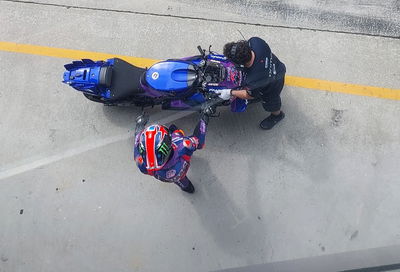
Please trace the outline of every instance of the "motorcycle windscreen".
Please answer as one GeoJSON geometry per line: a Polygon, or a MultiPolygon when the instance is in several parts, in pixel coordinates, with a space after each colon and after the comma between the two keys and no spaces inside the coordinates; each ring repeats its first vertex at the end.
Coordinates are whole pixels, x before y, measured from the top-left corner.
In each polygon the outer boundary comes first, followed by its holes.
{"type": "Polygon", "coordinates": [[[182,61],[166,61],[157,63],[151,67],[146,73],[146,81],[149,86],[154,89],[160,91],[185,91],[191,88],[193,84],[197,78],[197,74],[193,66],[189,63],[182,61]]]}

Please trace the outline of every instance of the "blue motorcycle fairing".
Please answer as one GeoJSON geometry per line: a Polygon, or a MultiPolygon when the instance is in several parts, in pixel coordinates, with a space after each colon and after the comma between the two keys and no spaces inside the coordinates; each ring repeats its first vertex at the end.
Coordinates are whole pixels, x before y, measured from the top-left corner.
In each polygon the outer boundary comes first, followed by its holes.
{"type": "Polygon", "coordinates": [[[191,110],[192,107],[197,106],[205,102],[207,100],[206,99],[203,94],[199,93],[196,93],[187,99],[183,100],[174,100],[167,103],[163,104],[163,109],[183,110],[191,110]]]}
{"type": "Polygon", "coordinates": [[[89,59],[82,59],[82,61],[74,61],[71,63],[64,65],[67,71],[64,72],[63,77],[63,83],[65,83],[77,90],[105,97],[109,96],[109,93],[107,92],[105,87],[99,86],[100,77],[100,73],[101,67],[111,65],[113,64],[113,60],[101,61],[97,61],[95,62],[89,59]]]}
{"type": "Polygon", "coordinates": [[[192,95],[189,99],[189,100],[193,101],[198,104],[204,103],[206,100],[203,94],[199,93],[196,93],[192,95]]]}
{"type": "MultiPolygon", "coordinates": [[[[209,98],[205,93],[221,89],[234,89],[241,85],[243,78],[243,71],[225,57],[211,52],[206,58],[202,56],[196,56],[180,59],[171,59],[154,64],[148,70],[135,66],[117,58],[110,59],[103,61],[94,61],[85,59],[64,65],[67,71],[63,74],[63,82],[77,90],[83,92],[88,99],[93,100],[86,94],[90,94],[96,98],[92,101],[103,103],[131,101],[140,106],[143,99],[143,105],[153,105],[161,104],[164,109],[189,110],[205,102],[209,98]],[[198,78],[201,74],[202,78],[198,78]]],[[[231,112],[241,112],[246,109],[248,101],[236,98],[231,101],[231,112]]]]}
{"type": "Polygon", "coordinates": [[[101,66],[96,66],[94,67],[76,68],[78,69],[74,70],[64,72],[63,78],[63,82],[69,84],[71,84],[71,86],[80,90],[85,89],[89,89],[97,85],[99,81],[99,74],[101,66]]]}
{"type": "Polygon", "coordinates": [[[191,87],[197,78],[197,74],[195,70],[193,65],[184,61],[174,60],[172,61],[166,61],[157,63],[150,67],[146,72],[146,81],[149,86],[159,91],[185,91],[191,87]]]}
{"type": "Polygon", "coordinates": [[[234,112],[243,112],[247,109],[248,101],[243,99],[237,98],[236,96],[231,102],[231,111],[234,112]]]}
{"type": "Polygon", "coordinates": [[[104,61],[95,61],[84,59],[81,61],[74,61],[71,63],[65,65],[66,71],[63,76],[63,82],[69,85],[79,91],[90,94],[110,100],[117,100],[132,96],[136,94],[143,93],[144,91],[140,86],[140,77],[145,71],[145,69],[134,66],[121,59],[115,58],[104,61]]]}

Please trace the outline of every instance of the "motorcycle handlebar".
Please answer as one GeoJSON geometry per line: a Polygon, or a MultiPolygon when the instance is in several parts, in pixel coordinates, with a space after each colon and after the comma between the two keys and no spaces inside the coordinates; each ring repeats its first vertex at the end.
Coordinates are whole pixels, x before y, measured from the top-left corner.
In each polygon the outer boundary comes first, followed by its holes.
{"type": "Polygon", "coordinates": [[[223,105],[223,103],[226,101],[217,96],[215,97],[211,97],[202,105],[201,110],[204,113],[211,117],[215,117],[220,115],[219,114],[215,116],[217,107],[223,105]]]}
{"type": "Polygon", "coordinates": [[[202,56],[204,57],[205,55],[205,53],[203,49],[202,49],[200,45],[198,45],[197,48],[202,56]]]}

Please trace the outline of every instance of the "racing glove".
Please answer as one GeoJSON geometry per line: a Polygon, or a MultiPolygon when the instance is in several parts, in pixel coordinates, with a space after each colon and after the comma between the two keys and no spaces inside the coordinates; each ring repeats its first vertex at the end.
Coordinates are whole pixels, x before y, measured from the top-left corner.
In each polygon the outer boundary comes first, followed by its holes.
{"type": "Polygon", "coordinates": [[[231,97],[231,89],[221,89],[219,90],[215,90],[215,93],[217,93],[221,99],[225,100],[229,100],[231,97]]]}

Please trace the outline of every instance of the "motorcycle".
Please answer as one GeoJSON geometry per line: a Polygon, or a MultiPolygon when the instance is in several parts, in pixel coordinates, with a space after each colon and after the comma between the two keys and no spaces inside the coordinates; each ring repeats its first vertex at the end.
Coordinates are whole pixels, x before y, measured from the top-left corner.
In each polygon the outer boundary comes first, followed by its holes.
{"type": "Polygon", "coordinates": [[[237,98],[222,102],[214,92],[219,89],[234,89],[240,86],[245,78],[242,70],[224,56],[211,51],[211,45],[207,52],[198,45],[200,55],[179,59],[170,59],[156,63],[147,69],[137,67],[119,58],[113,58],[102,61],[94,61],[87,58],[64,65],[66,70],[63,75],[63,83],[67,84],[83,94],[89,100],[110,106],[132,105],[144,108],[150,106],[161,105],[162,109],[183,110],[196,110],[206,102],[215,106],[224,105],[230,105],[233,112],[243,112],[247,106],[247,101],[237,98]]]}

